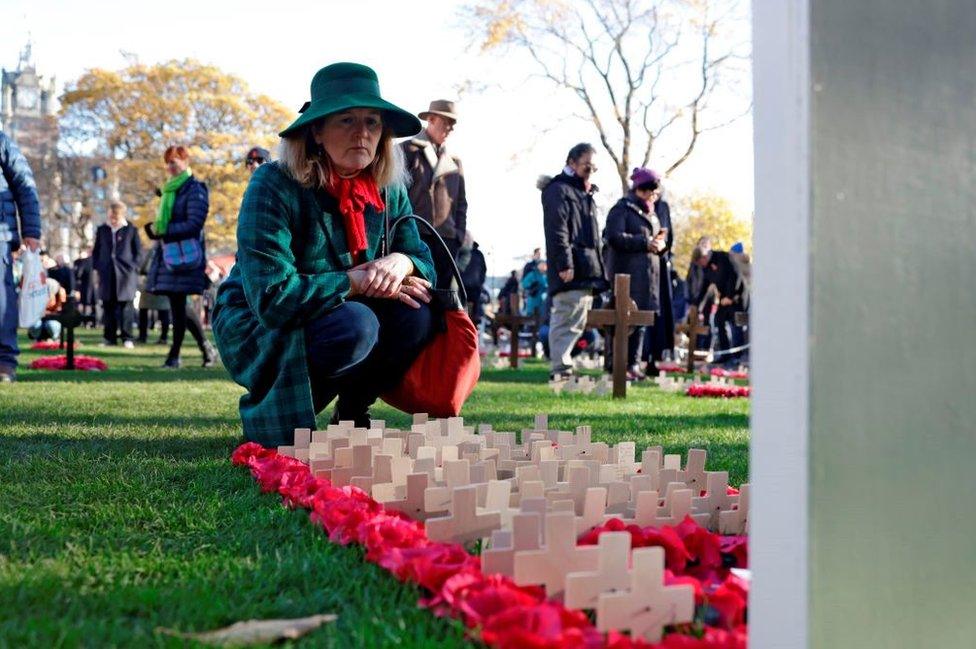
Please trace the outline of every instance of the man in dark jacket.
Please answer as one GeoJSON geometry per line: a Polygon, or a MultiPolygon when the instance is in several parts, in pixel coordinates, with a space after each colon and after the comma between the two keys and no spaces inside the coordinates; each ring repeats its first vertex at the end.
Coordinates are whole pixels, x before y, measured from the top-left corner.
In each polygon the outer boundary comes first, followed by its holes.
{"type": "Polygon", "coordinates": [[[14,381],[19,351],[16,340],[18,321],[18,302],[13,280],[12,253],[20,248],[21,242],[29,249],[36,252],[40,249],[41,224],[39,202],[35,181],[28,163],[15,144],[0,131],[0,383],[14,381]]]}
{"type": "Polygon", "coordinates": [[[541,183],[548,266],[547,273],[549,293],[552,306],[549,335],[551,374],[554,378],[573,372],[571,351],[584,330],[588,311],[592,308],[594,293],[604,290],[607,286],[601,248],[602,246],[593,195],[598,189],[590,183],[591,174],[597,169],[593,162],[595,150],[589,143],[579,143],[570,150],[563,171],[554,178],[541,183]]]}
{"type": "Polygon", "coordinates": [[[458,260],[458,266],[467,297],[469,315],[477,327],[484,316],[483,305],[480,298],[487,276],[487,267],[484,255],[480,250],[479,244],[468,233],[465,237],[465,243],[462,247],[458,260]]]}
{"type": "Polygon", "coordinates": [[[98,275],[99,295],[103,305],[104,333],[104,345],[117,345],[120,328],[123,345],[127,348],[133,348],[133,312],[132,305],[138,285],[138,272],[143,256],[141,240],[136,228],[126,221],[126,205],[118,200],[110,204],[107,222],[97,228],[92,258],[93,268],[98,275]]]}
{"type": "MultiPolygon", "coordinates": [[[[715,286],[717,293],[717,301],[718,307],[715,314],[714,324],[718,331],[720,350],[730,350],[734,345],[729,335],[729,329],[734,330],[734,315],[737,309],[741,309],[742,287],[737,271],[727,252],[706,250],[696,247],[692,254],[692,263],[702,269],[703,279],[701,287],[694,303],[699,304],[703,301],[710,286],[715,286]]],[[[729,362],[738,357],[739,353],[723,354],[724,359],[729,362]]]]}
{"type": "MultiPolygon", "coordinates": [[[[447,153],[445,143],[458,120],[454,102],[443,100],[431,101],[429,110],[419,113],[419,118],[428,122],[425,130],[414,138],[401,143],[407,169],[411,176],[411,181],[408,194],[415,213],[432,224],[451,252],[452,257],[457,258],[467,227],[467,204],[463,171],[460,159],[447,153]]],[[[445,288],[450,287],[453,277],[449,262],[445,259],[433,236],[421,228],[421,237],[430,249],[434,260],[438,287],[445,288]]]]}

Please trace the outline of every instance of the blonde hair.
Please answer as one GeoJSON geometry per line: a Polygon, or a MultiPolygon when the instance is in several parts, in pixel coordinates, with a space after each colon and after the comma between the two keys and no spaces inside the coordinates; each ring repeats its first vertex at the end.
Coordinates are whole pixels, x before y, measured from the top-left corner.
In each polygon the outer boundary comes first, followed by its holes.
{"type": "MultiPolygon", "coordinates": [[[[278,149],[278,157],[285,169],[304,187],[328,188],[333,171],[331,160],[315,141],[314,135],[324,127],[326,116],[307,125],[296,134],[281,137],[278,149]]],[[[386,125],[378,143],[374,160],[364,169],[372,175],[378,187],[383,188],[399,183],[403,184],[406,174],[402,153],[395,145],[392,130],[386,125]]]]}

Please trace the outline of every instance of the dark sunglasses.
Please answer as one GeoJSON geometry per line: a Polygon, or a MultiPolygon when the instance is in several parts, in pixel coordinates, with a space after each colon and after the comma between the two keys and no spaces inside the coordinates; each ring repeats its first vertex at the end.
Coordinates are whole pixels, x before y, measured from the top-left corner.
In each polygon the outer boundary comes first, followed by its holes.
{"type": "Polygon", "coordinates": [[[246,165],[254,164],[258,164],[259,165],[264,163],[264,158],[248,158],[246,161],[246,165]]]}

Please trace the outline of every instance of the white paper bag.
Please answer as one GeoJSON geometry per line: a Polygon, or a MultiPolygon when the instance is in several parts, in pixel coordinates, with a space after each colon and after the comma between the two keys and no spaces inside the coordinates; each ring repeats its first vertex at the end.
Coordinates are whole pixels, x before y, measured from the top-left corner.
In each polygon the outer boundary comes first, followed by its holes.
{"type": "Polygon", "coordinates": [[[19,326],[24,329],[35,324],[43,317],[48,300],[47,275],[42,265],[39,253],[28,250],[23,251],[21,256],[22,264],[22,274],[19,301],[19,326]]]}

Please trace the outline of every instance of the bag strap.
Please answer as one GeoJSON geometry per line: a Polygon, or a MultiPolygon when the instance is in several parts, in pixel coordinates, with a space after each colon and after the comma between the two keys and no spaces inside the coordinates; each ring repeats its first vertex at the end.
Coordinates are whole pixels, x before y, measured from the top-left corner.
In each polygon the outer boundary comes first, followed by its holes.
{"type": "MultiPolygon", "coordinates": [[[[438,242],[442,253],[447,258],[463,304],[467,303],[468,299],[459,270],[449,248],[436,230],[428,221],[414,214],[402,215],[390,224],[387,210],[384,210],[384,239],[382,247],[383,255],[389,254],[388,250],[392,235],[396,233],[397,228],[408,221],[413,220],[417,223],[418,229],[425,228],[438,242]]],[[[435,251],[431,250],[432,256],[435,251]]]]}

